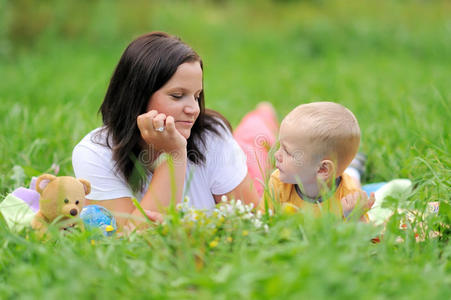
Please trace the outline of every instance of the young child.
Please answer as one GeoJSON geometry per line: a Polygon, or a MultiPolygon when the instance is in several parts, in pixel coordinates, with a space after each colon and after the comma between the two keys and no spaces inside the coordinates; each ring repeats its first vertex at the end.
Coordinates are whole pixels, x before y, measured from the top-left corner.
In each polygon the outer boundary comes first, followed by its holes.
{"type": "MultiPolygon", "coordinates": [[[[347,218],[354,207],[361,209],[355,212],[364,220],[368,220],[363,213],[370,208],[374,201],[372,196],[369,200],[366,193],[362,191],[353,179],[343,171],[348,167],[358,150],[360,142],[360,130],[357,120],[351,111],[339,104],[330,102],[315,102],[298,106],[285,117],[281,124],[279,133],[280,147],[275,154],[277,170],[271,175],[269,182],[270,193],[274,200],[285,206],[295,207],[304,210],[311,210],[315,215],[319,215],[324,210],[347,218]]],[[[266,205],[272,209],[273,205],[270,199],[260,201],[260,209],[264,210],[266,205]]]]}

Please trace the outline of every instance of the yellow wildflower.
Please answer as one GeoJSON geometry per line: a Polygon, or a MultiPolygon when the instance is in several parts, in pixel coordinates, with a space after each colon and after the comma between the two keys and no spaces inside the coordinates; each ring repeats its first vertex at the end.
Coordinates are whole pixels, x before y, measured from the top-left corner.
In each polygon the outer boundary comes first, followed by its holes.
{"type": "Polygon", "coordinates": [[[294,214],[295,213],[298,211],[298,207],[290,203],[284,203],[282,207],[283,214],[284,213],[290,215],[294,214]]]}
{"type": "Polygon", "coordinates": [[[212,249],[213,248],[217,247],[219,243],[217,239],[214,240],[209,243],[209,245],[212,249]]]}

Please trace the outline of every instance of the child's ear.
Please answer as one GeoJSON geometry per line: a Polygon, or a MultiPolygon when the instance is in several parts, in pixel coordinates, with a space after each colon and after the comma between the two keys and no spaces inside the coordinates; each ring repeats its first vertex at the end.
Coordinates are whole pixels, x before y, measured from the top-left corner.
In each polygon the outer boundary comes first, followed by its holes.
{"type": "Polygon", "coordinates": [[[323,180],[326,181],[334,176],[335,172],[335,164],[333,161],[329,160],[322,160],[320,164],[319,168],[317,172],[318,177],[323,180]]]}
{"type": "Polygon", "coordinates": [[[88,195],[90,193],[91,189],[91,187],[90,182],[84,179],[78,179],[78,181],[79,181],[83,184],[85,192],[85,195],[88,195]]]}
{"type": "Polygon", "coordinates": [[[36,181],[36,191],[40,194],[42,194],[43,191],[50,182],[56,179],[56,176],[49,174],[42,174],[41,177],[40,175],[36,181]]]}

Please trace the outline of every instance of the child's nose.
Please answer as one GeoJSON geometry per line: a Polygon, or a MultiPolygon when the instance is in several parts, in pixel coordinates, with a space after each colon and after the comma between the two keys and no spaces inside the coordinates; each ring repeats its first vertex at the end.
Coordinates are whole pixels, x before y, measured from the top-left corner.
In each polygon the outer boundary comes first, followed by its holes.
{"type": "Polygon", "coordinates": [[[274,153],[276,154],[274,154],[277,161],[280,162],[281,162],[280,149],[279,149],[274,153]]]}

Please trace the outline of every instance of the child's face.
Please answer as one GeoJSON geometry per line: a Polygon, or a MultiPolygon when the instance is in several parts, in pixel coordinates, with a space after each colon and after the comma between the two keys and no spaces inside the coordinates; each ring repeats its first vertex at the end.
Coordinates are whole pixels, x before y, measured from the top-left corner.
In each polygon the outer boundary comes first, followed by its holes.
{"type": "Polygon", "coordinates": [[[302,128],[296,127],[293,123],[287,122],[284,120],[281,125],[279,135],[280,147],[275,154],[276,162],[276,166],[280,172],[280,180],[285,183],[296,184],[301,183],[303,186],[317,184],[317,173],[320,163],[319,159],[315,159],[314,147],[308,139],[302,128]]]}

